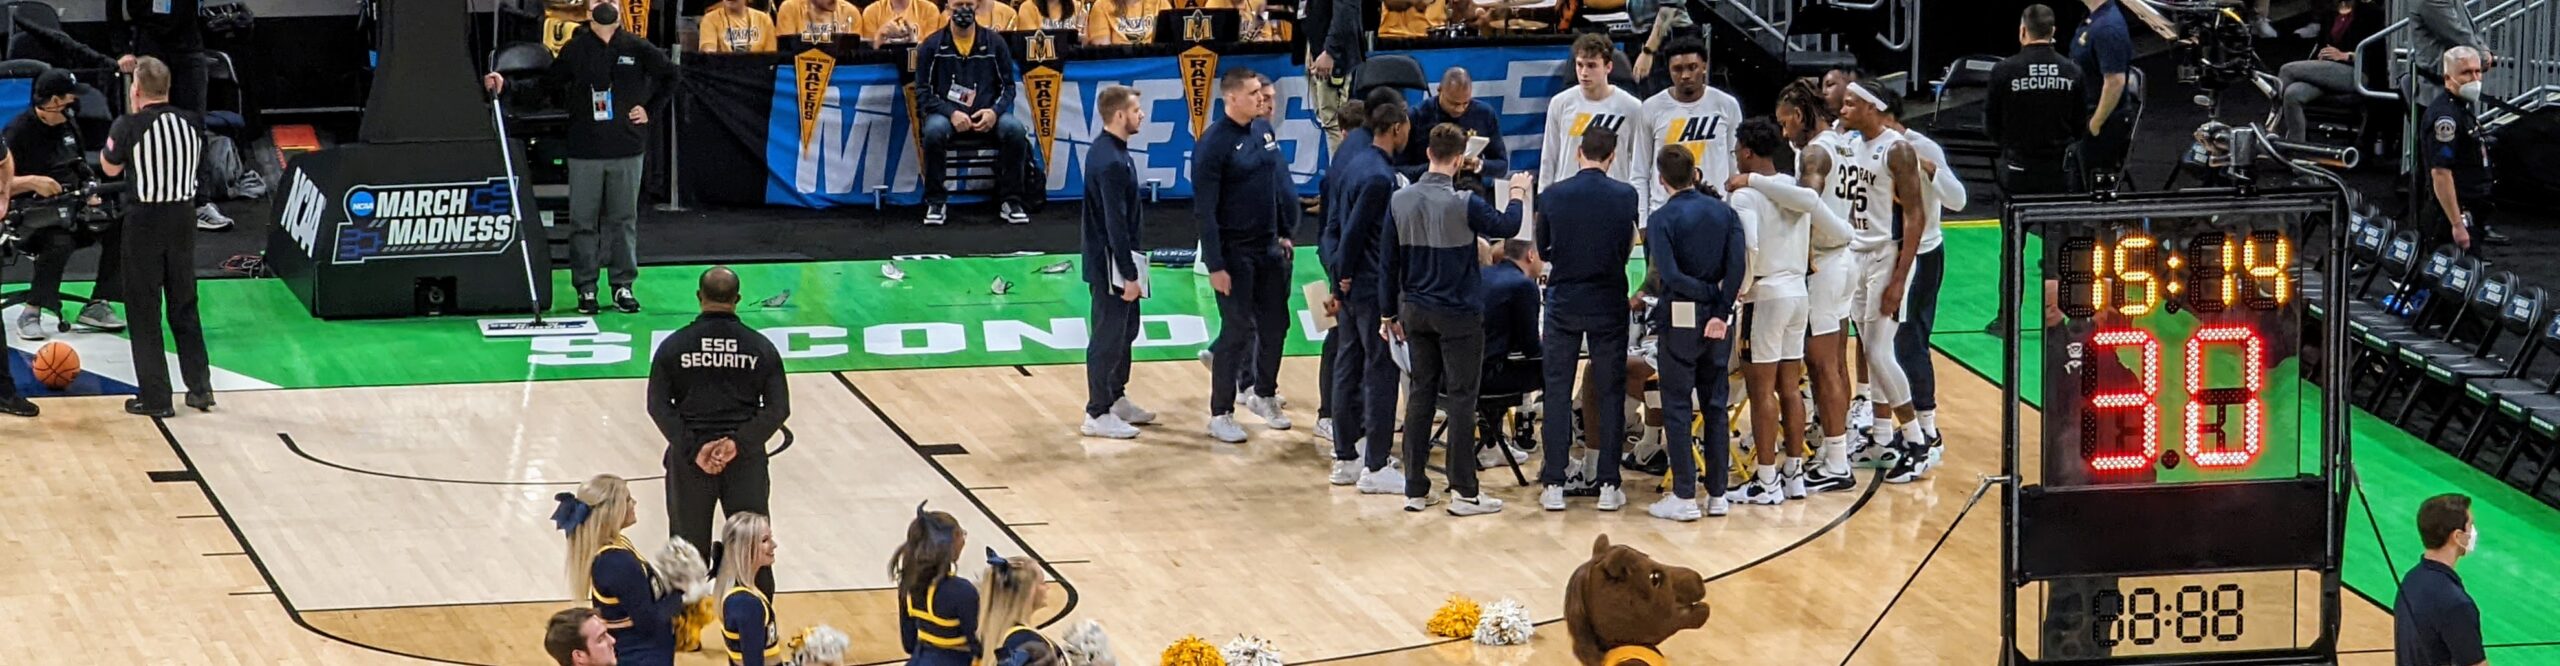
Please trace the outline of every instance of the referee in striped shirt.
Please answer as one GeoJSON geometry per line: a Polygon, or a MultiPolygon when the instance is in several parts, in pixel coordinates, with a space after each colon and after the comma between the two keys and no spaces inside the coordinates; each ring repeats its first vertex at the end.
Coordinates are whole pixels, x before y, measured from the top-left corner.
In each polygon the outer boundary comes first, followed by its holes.
{"type": "Polygon", "coordinates": [[[208,412],[213,407],[208,360],[198,311],[193,259],[195,223],[193,210],[203,127],[199,117],[168,103],[171,75],[167,65],[154,57],[137,58],[128,92],[131,112],[113,123],[102,159],[104,174],[129,182],[123,237],[126,300],[139,396],[124,405],[129,414],[164,417],[175,416],[168,400],[172,394],[161,331],[162,301],[165,292],[169,330],[175,334],[189,407],[208,412]]]}

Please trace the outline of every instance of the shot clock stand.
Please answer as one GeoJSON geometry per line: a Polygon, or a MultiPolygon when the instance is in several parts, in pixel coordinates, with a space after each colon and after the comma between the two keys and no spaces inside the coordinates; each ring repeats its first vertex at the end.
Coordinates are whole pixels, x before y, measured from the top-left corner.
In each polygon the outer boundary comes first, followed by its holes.
{"type": "MultiPolygon", "coordinates": [[[[2345,398],[2342,363],[2319,363],[2316,377],[2261,379],[2262,369],[2300,370],[2290,353],[2300,348],[2302,303],[2287,304],[2303,271],[2328,271],[2327,284],[2341,284],[2347,244],[2335,224],[2345,218],[2344,196],[2333,189],[2236,189],[2122,195],[2021,197],[2004,210],[2002,266],[2011,275],[2025,275],[2027,231],[2063,245],[2045,250],[2060,277],[2086,279],[2093,316],[2042,332],[2040,349],[2027,349],[2027,334],[2013,327],[2004,334],[2002,515],[2003,664],[2335,664],[2340,622],[2340,564],[2351,475],[2345,398]],[[2067,381],[2086,392],[2101,383],[2103,353],[2140,346],[2141,379],[2103,401],[2067,404],[2046,387],[2042,433],[2021,430],[2021,366],[2028,357],[2046,364],[2045,382],[2067,381]],[[2186,332],[2185,415],[2170,414],[2159,370],[2162,346],[2152,329],[2186,332]],[[2231,414],[2243,407],[2246,454],[2218,448],[2200,457],[2162,450],[2163,423],[2179,423],[2192,455],[2211,427],[2216,448],[2229,445],[2231,414]],[[2103,239],[2090,251],[2092,272],[2113,268],[2120,280],[2061,272],[2087,240],[2059,232],[2093,229],[2125,239],[2110,258],[2103,239]],[[2206,352],[2241,347],[2246,389],[2207,386],[2215,366],[2206,352]],[[2245,591],[2291,603],[2292,617],[2243,623],[2245,591]],[[2112,415],[2119,446],[2138,431],[2144,446],[2129,457],[2097,455],[2101,414],[2112,415]],[[2269,385],[2293,389],[2292,418],[2259,409],[2269,385]],[[2290,246],[2323,237],[2317,270],[2290,260],[2290,246]],[[2041,583],[2043,612],[2022,619],[2022,591],[2041,583]],[[2021,468],[2022,451],[2041,448],[2041,473],[2021,468]],[[2234,245],[2250,248],[2247,275],[2236,274],[2234,245]],[[2170,270],[2126,272],[2129,256],[2170,270]],[[2276,437],[2290,437],[2296,449],[2267,454],[2276,437]],[[2086,329],[2094,332],[2088,341],[2044,339],[2086,329]],[[2259,266],[2268,249],[2284,263],[2271,272],[2259,266]],[[2128,412],[2151,419],[2140,429],[2124,428],[2128,412]],[[2258,366],[2261,345],[2276,348],[2276,359],[2258,366]],[[2082,435],[2078,445],[2061,445],[2057,432],[2082,435]],[[2128,300],[2105,314],[2107,293],[2128,300]],[[2293,332],[2292,340],[2261,341],[2269,333],[2293,332]],[[2208,275],[2214,254],[2220,254],[2220,276],[2208,275]],[[2315,407],[2302,393],[2321,386],[2315,407]],[[2196,252],[2182,271],[2178,251],[2196,252]],[[2289,317],[2291,325],[2257,326],[2289,317]],[[2151,613],[2136,609],[2147,594],[2151,613]],[[2163,581],[2157,590],[2135,581],[2163,581]]],[[[2042,290],[2036,279],[2005,280],[2001,321],[2026,321],[2020,302],[2042,290]]],[[[2344,349],[2344,326],[2325,326],[2322,350],[2344,349]]],[[[2344,290],[2326,289],[2327,312],[2346,312],[2344,290]]]]}

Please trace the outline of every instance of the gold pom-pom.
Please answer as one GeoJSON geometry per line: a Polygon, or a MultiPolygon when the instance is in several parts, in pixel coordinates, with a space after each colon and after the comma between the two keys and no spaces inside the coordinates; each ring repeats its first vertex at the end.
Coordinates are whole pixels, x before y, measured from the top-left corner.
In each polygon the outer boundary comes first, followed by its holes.
{"type": "Polygon", "coordinates": [[[1173,643],[1162,653],[1160,666],[1227,666],[1221,650],[1195,635],[1189,635],[1173,643]]]}
{"type": "Polygon", "coordinates": [[[697,601],[687,604],[675,619],[676,648],[678,652],[693,652],[703,649],[700,638],[704,630],[718,621],[717,605],[719,601],[716,597],[705,596],[697,601]]]}
{"type": "Polygon", "coordinates": [[[1446,638],[1471,638],[1482,616],[1482,609],[1478,603],[1462,595],[1453,595],[1447,603],[1435,612],[1425,627],[1429,635],[1446,638]]]}

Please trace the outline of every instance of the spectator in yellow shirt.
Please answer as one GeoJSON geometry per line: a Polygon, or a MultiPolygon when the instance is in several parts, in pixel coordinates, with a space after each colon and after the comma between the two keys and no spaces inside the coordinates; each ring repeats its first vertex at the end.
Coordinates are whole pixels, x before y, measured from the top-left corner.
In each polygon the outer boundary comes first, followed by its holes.
{"type": "Polygon", "coordinates": [[[775,24],[769,15],[748,5],[747,0],[722,0],[704,11],[699,24],[699,48],[706,53],[733,53],[772,52],[777,50],[775,24]]]}
{"type": "Polygon", "coordinates": [[[1420,38],[1429,36],[1430,29],[1448,23],[1448,0],[1385,0],[1378,33],[1378,38],[1420,38]]]}
{"type": "MultiPolygon", "coordinates": [[[[1036,24],[1024,22],[1016,9],[1008,3],[997,0],[980,0],[978,13],[976,20],[979,25],[998,32],[1029,30],[1036,29],[1036,24]]],[[[947,11],[943,22],[948,26],[948,16],[947,11]]]]}
{"type": "Polygon", "coordinates": [[[543,23],[543,44],[555,58],[566,43],[589,19],[587,0],[554,0],[545,3],[545,17],[543,23]]]}
{"type": "Polygon", "coordinates": [[[1017,19],[1020,29],[1061,30],[1085,31],[1086,27],[1083,17],[1079,13],[1080,0],[1022,0],[1017,19]]]}
{"type": "Polygon", "coordinates": [[[945,18],[940,7],[930,0],[879,0],[862,10],[860,33],[876,46],[896,44],[912,44],[943,28],[945,18]]]}
{"type": "Polygon", "coordinates": [[[808,35],[819,34],[859,34],[861,11],[845,0],[784,0],[780,5],[775,18],[778,34],[808,35]]]}
{"type": "Polygon", "coordinates": [[[1082,43],[1090,45],[1119,45],[1147,43],[1155,18],[1159,12],[1170,8],[1166,0],[1095,0],[1087,19],[1087,26],[1082,36],[1082,43]],[[1146,26],[1132,31],[1140,34],[1134,40],[1124,27],[1146,26]]]}

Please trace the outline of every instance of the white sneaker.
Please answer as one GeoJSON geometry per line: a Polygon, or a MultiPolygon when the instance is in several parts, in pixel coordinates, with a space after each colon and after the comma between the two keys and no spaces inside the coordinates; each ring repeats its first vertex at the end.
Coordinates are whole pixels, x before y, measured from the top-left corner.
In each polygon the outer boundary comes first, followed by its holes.
{"type": "Polygon", "coordinates": [[[1362,473],[1361,461],[1357,460],[1334,461],[1329,478],[1330,484],[1336,486],[1346,486],[1355,484],[1360,480],[1362,473]]]}
{"type": "Polygon", "coordinates": [[[1547,511],[1563,511],[1567,509],[1567,503],[1564,486],[1559,485],[1546,485],[1540,495],[1540,503],[1542,508],[1547,511]]]}
{"type": "Polygon", "coordinates": [[[1404,511],[1418,513],[1427,510],[1434,502],[1433,498],[1429,496],[1409,498],[1405,501],[1404,511]]]}
{"type": "Polygon", "coordinates": [[[1031,220],[1028,214],[1021,204],[1010,201],[1004,201],[1000,207],[1000,215],[1008,224],[1026,224],[1031,220]]]}
{"type": "Polygon", "coordinates": [[[1627,504],[1627,499],[1622,489],[1616,485],[1604,485],[1600,488],[1598,502],[1598,509],[1605,512],[1612,512],[1617,511],[1627,504]]]}
{"type": "Polygon", "coordinates": [[[1803,499],[1809,494],[1806,484],[1805,465],[1803,459],[1790,459],[1783,464],[1780,479],[1785,498],[1792,500],[1803,499]]]}
{"type": "Polygon", "coordinates": [[[1843,469],[1835,473],[1825,465],[1817,465],[1798,479],[1808,490],[1816,492],[1838,492],[1854,490],[1858,486],[1851,469],[1843,469]]]}
{"type": "Polygon", "coordinates": [[[1131,426],[1153,424],[1159,416],[1134,404],[1124,396],[1114,403],[1110,409],[1111,414],[1131,426]]]}
{"type": "Polygon", "coordinates": [[[1327,417],[1323,417],[1318,420],[1314,429],[1314,434],[1319,438],[1326,441],[1332,441],[1334,438],[1334,419],[1327,417]]]}
{"type": "Polygon", "coordinates": [[[1654,517],[1679,522],[1688,522],[1697,520],[1702,517],[1702,512],[1695,500],[1684,500],[1672,495],[1666,495],[1648,507],[1648,513],[1654,517]]]}
{"type": "Polygon", "coordinates": [[[1861,435],[1857,437],[1865,443],[1851,455],[1852,465],[1858,468],[1879,469],[1890,469],[1898,465],[1901,451],[1898,440],[1892,443],[1881,442],[1871,436],[1861,435]]]}
{"type": "Polygon", "coordinates": [[[1243,443],[1247,438],[1246,432],[1235,421],[1232,414],[1214,416],[1209,422],[1207,429],[1209,435],[1222,442],[1231,443],[1243,443]]]}
{"type": "Polygon", "coordinates": [[[1755,479],[1754,481],[1744,484],[1739,490],[1742,502],[1748,504],[1771,506],[1783,504],[1786,499],[1778,482],[1774,479],[1755,479]]]}
{"type": "Polygon", "coordinates": [[[1257,397],[1246,400],[1247,409],[1265,421],[1268,427],[1278,430],[1289,430],[1293,424],[1287,415],[1281,410],[1277,399],[1272,397],[1257,397]]]}
{"type": "Polygon", "coordinates": [[[1728,515],[1730,508],[1730,503],[1727,498],[1720,496],[1707,498],[1704,502],[1705,506],[1704,511],[1705,515],[1712,517],[1722,517],[1728,515]]]}
{"type": "Polygon", "coordinates": [[[1403,494],[1406,483],[1405,475],[1393,465],[1379,469],[1362,472],[1357,481],[1357,490],[1363,494],[1403,494]]]}
{"type": "Polygon", "coordinates": [[[932,203],[927,205],[927,211],[923,219],[923,225],[934,226],[942,225],[947,219],[947,205],[942,203],[932,203]]]}
{"type": "Polygon", "coordinates": [[[234,225],[234,221],[225,215],[216,207],[212,204],[204,204],[197,207],[196,214],[197,226],[199,230],[208,231],[221,231],[231,229],[234,225]]]}
{"type": "Polygon", "coordinates": [[[1499,513],[1504,505],[1501,499],[1480,495],[1469,497],[1459,496],[1451,491],[1449,505],[1446,510],[1449,515],[1461,517],[1499,513]]]}
{"type": "Polygon", "coordinates": [[[1133,439],[1139,436],[1140,430],[1114,414],[1106,413],[1099,416],[1088,416],[1083,423],[1080,431],[1084,436],[1117,439],[1133,439]]]}
{"type": "Polygon", "coordinates": [[[1494,469],[1508,465],[1512,461],[1530,461],[1530,452],[1516,447],[1509,447],[1509,459],[1505,458],[1503,447],[1508,447],[1508,444],[1491,447],[1480,447],[1478,459],[1480,469],[1494,469]]]}

